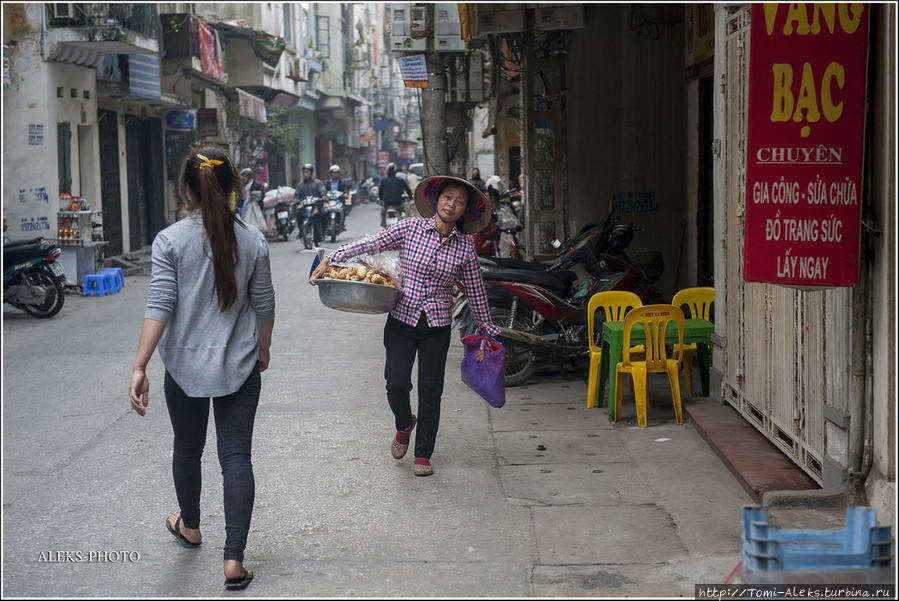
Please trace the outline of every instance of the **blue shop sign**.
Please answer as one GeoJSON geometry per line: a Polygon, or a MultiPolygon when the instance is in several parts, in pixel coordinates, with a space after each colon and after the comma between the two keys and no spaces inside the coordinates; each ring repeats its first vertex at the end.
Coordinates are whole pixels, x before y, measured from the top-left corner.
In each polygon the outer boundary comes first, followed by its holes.
{"type": "Polygon", "coordinates": [[[169,111],[166,115],[166,128],[171,130],[184,131],[189,131],[195,128],[195,114],[191,111],[169,111]]]}

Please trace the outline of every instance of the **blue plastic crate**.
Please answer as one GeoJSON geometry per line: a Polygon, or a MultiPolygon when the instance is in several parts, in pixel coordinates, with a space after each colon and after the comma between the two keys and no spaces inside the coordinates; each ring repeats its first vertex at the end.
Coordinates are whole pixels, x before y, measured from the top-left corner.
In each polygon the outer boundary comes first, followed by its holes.
{"type": "Polygon", "coordinates": [[[861,507],[847,507],[845,529],[840,530],[785,529],[768,523],[764,509],[757,506],[745,506],[743,510],[743,537],[742,554],[744,570],[811,570],[844,569],[875,567],[890,567],[892,563],[891,547],[892,543],[891,526],[877,526],[875,510],[861,507]]]}

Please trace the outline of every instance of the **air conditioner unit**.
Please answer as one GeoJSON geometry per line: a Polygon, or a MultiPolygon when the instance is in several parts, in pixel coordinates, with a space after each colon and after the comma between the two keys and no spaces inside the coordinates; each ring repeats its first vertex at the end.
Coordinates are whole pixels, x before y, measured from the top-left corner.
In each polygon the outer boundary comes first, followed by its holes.
{"type": "Polygon", "coordinates": [[[287,77],[292,80],[297,81],[307,81],[308,69],[308,65],[305,60],[305,57],[298,57],[289,62],[288,61],[287,73],[287,77]]]}
{"type": "Polygon", "coordinates": [[[53,18],[58,19],[73,19],[76,17],[75,10],[75,3],[52,3],[50,5],[53,18]]]}
{"type": "Polygon", "coordinates": [[[296,60],[296,74],[299,81],[309,81],[309,66],[306,57],[298,57],[296,60]]]}

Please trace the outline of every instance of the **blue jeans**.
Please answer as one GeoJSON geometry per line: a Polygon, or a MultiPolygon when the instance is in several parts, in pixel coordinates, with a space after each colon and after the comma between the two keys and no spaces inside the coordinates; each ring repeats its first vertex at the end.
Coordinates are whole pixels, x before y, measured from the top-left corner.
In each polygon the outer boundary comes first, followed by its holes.
{"type": "MultiPolygon", "coordinates": [[[[246,381],[236,393],[213,399],[218,455],[223,477],[226,540],[224,548],[224,559],[242,561],[254,503],[255,484],[251,459],[252,434],[261,387],[261,378],[257,364],[246,381]]],[[[184,524],[187,528],[198,529],[200,524],[201,459],[205,444],[209,412],[209,398],[188,397],[167,371],[164,386],[165,396],[174,434],[174,449],[172,466],[175,489],[184,524]]]]}

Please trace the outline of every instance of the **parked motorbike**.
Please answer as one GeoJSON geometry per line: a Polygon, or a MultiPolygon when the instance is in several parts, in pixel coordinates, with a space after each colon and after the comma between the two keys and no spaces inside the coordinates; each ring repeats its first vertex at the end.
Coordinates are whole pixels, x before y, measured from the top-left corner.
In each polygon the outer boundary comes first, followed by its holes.
{"type": "Polygon", "coordinates": [[[30,240],[10,242],[3,247],[4,270],[3,275],[3,301],[38,318],[48,318],[57,314],[63,308],[65,297],[64,287],[66,279],[63,265],[56,260],[62,253],[61,249],[54,244],[39,237],[30,240]]]}
{"type": "Polygon", "coordinates": [[[483,231],[473,235],[472,240],[478,256],[497,257],[501,256],[501,243],[503,233],[509,237],[509,243],[508,256],[513,259],[520,259],[522,255],[522,246],[516,235],[522,230],[521,222],[507,204],[500,204],[494,211],[494,215],[489,226],[483,231]]]}
{"type": "Polygon", "coordinates": [[[335,242],[338,236],[344,229],[344,209],[345,205],[343,195],[343,193],[336,190],[332,190],[327,193],[323,208],[324,213],[325,227],[330,237],[330,242],[335,242]]]}
{"type": "MultiPolygon", "coordinates": [[[[659,279],[663,269],[660,253],[649,253],[645,265],[654,270],[642,272],[628,262],[624,250],[633,237],[633,227],[613,220],[611,212],[604,224],[587,226],[575,239],[559,245],[558,262],[548,267],[542,264],[515,267],[511,264],[484,267],[484,278],[493,321],[502,329],[497,338],[506,345],[505,381],[507,386],[522,385],[535,372],[538,359],[549,357],[564,363],[587,357],[587,301],[593,293],[606,290],[637,290],[641,281],[644,289],[651,289],[651,281],[645,280],[649,276],[659,279]],[[593,279],[586,291],[571,289],[576,277],[570,270],[576,264],[581,264],[593,279]]],[[[466,300],[461,300],[453,312],[463,336],[472,331],[474,326],[466,300]]],[[[653,298],[641,297],[646,303],[653,302],[653,298]]]]}
{"type": "Polygon", "coordinates": [[[320,221],[320,217],[321,199],[310,195],[305,197],[300,201],[300,205],[297,220],[300,224],[299,235],[303,242],[304,247],[308,250],[313,248],[313,245],[317,246],[321,241],[322,235],[320,221]]]}
{"type": "Polygon", "coordinates": [[[275,206],[276,228],[278,233],[284,241],[288,240],[289,236],[297,226],[295,210],[295,203],[280,202],[275,206]]]}

